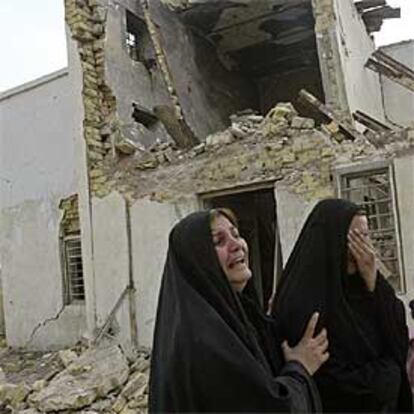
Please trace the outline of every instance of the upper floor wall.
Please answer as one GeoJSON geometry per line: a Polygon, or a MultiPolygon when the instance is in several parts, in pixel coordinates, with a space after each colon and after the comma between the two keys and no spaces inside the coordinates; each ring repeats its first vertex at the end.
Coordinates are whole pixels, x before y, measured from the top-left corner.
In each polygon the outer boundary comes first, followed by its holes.
{"type": "Polygon", "coordinates": [[[342,72],[345,91],[350,112],[353,113],[357,110],[362,111],[375,118],[381,121],[385,121],[384,108],[382,98],[380,78],[378,74],[365,67],[366,62],[375,50],[375,45],[373,40],[368,33],[365,25],[352,0],[333,0],[335,9],[335,29],[337,42],[341,65],[337,70],[342,72]]]}
{"type": "MultiPolygon", "coordinates": [[[[384,98],[384,102],[387,120],[402,126],[409,126],[414,124],[414,92],[413,92],[402,86],[383,76],[381,76],[384,98]]],[[[410,40],[388,45],[381,48],[388,55],[410,68],[414,70],[414,40],[410,40]]]]}

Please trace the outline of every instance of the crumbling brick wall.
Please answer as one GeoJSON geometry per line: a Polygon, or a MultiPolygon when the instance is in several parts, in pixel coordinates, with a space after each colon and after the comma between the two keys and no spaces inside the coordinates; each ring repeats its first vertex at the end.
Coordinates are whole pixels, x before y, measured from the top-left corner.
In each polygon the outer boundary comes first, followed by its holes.
{"type": "Polygon", "coordinates": [[[82,94],[85,114],[83,124],[84,137],[86,142],[89,179],[91,193],[101,197],[110,191],[110,186],[106,185],[108,181],[103,169],[104,159],[110,155],[113,146],[112,142],[120,132],[119,125],[116,115],[116,100],[105,81],[105,59],[104,54],[105,20],[104,10],[99,5],[96,0],[65,0],[65,18],[71,32],[72,37],[77,43],[82,70],[83,82],[82,94]]]}
{"type": "Polygon", "coordinates": [[[59,209],[64,213],[61,222],[61,230],[64,235],[68,235],[73,234],[80,233],[79,207],[78,202],[78,196],[79,195],[75,194],[71,196],[60,201],[59,209]]]}

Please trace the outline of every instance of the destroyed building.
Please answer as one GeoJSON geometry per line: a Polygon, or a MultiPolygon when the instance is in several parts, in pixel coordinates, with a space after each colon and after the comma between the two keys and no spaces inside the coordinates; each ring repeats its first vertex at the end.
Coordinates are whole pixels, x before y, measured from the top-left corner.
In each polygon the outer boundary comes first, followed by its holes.
{"type": "Polygon", "coordinates": [[[238,0],[230,1],[162,0],[64,0],[68,36],[69,68],[0,95],[0,109],[3,120],[1,178],[1,272],[7,345],[41,350],[70,346],[81,340],[93,344],[108,336],[115,337],[125,349],[151,345],[157,298],[170,229],[184,214],[210,206],[229,206],[240,216],[242,232],[249,242],[256,286],[264,303],[270,296],[306,215],[317,200],[336,195],[365,205],[384,272],[405,302],[414,296],[414,209],[414,128],[413,41],[376,49],[371,34],[380,29],[383,18],[399,16],[385,1],[318,0],[238,0]]]}

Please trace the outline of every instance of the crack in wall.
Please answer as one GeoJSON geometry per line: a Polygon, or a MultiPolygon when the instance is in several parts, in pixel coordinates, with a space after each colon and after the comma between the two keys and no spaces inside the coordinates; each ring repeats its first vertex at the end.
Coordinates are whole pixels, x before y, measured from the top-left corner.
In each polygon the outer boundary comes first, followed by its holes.
{"type": "Polygon", "coordinates": [[[31,343],[33,340],[35,335],[38,331],[40,329],[45,326],[51,322],[52,322],[59,319],[59,318],[63,312],[66,306],[64,305],[63,304],[61,308],[56,315],[50,318],[48,318],[42,322],[38,323],[32,331],[28,341],[26,343],[24,347],[28,347],[31,343]]]}

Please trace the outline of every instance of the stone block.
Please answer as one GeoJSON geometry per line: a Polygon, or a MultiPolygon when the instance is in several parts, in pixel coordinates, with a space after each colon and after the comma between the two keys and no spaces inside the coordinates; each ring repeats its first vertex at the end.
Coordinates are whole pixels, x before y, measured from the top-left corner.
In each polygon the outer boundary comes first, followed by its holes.
{"type": "Polygon", "coordinates": [[[297,116],[298,114],[296,110],[291,103],[278,103],[275,107],[270,110],[266,118],[270,118],[273,122],[274,121],[278,119],[283,118],[289,121],[292,121],[293,117],[297,116]]]}
{"type": "Polygon", "coordinates": [[[282,163],[285,164],[294,163],[296,159],[295,153],[292,151],[285,151],[282,156],[282,163]]]}
{"type": "Polygon", "coordinates": [[[51,380],[48,386],[37,394],[32,401],[38,410],[47,412],[65,410],[75,410],[88,406],[92,403],[99,397],[106,395],[113,390],[120,387],[127,381],[129,371],[127,361],[125,357],[117,346],[111,346],[103,348],[95,349],[90,349],[83,354],[73,363],[51,380]]]}
{"type": "Polygon", "coordinates": [[[15,407],[21,403],[24,402],[30,391],[30,388],[26,384],[22,383],[18,384],[19,385],[13,384],[5,383],[0,385],[0,401],[8,404],[13,407],[15,407]]]}
{"type": "Polygon", "coordinates": [[[292,119],[291,123],[291,127],[297,129],[312,129],[315,127],[315,123],[314,119],[296,116],[292,119]]]}
{"type": "Polygon", "coordinates": [[[135,153],[138,149],[137,145],[131,140],[127,138],[123,138],[115,144],[116,149],[122,153],[128,155],[135,153]]]}
{"type": "Polygon", "coordinates": [[[126,398],[124,396],[120,395],[115,401],[112,407],[112,410],[116,413],[120,413],[123,409],[126,406],[127,402],[126,398]]]}
{"type": "Polygon", "coordinates": [[[148,377],[146,374],[139,372],[135,372],[130,378],[127,384],[121,392],[121,395],[128,400],[133,396],[143,395],[144,392],[147,387],[148,383],[148,377]]]}

